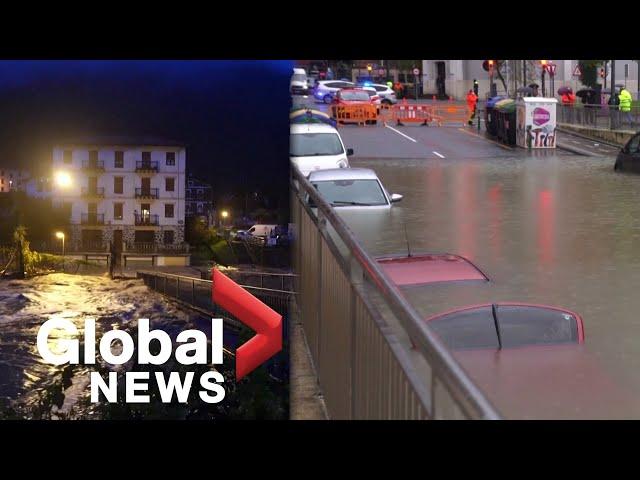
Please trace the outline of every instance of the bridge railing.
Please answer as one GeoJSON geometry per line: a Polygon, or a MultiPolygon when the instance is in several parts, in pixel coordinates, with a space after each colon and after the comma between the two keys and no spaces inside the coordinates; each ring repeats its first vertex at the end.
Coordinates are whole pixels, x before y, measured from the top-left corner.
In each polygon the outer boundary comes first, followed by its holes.
{"type": "Polygon", "coordinates": [[[293,246],[293,260],[296,277],[297,307],[330,417],[336,419],[496,419],[501,417],[398,289],[363,248],[348,227],[297,169],[292,168],[291,203],[293,221],[296,227],[293,246]],[[309,208],[309,197],[315,205],[309,208]]]}

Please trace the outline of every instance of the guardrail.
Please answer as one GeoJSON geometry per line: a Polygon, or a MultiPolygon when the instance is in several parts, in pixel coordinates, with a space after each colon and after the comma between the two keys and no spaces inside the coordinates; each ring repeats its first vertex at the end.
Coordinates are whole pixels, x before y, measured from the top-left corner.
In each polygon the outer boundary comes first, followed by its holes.
{"type": "Polygon", "coordinates": [[[296,285],[298,309],[330,417],[336,419],[496,419],[501,417],[399,290],[362,247],[344,222],[317,192],[304,176],[294,167],[291,182],[291,204],[293,221],[297,228],[294,244],[294,270],[298,275],[296,285]],[[315,203],[314,209],[309,208],[307,197],[315,203]]]}
{"type": "Polygon", "coordinates": [[[620,110],[618,105],[603,105],[599,104],[593,105],[576,103],[578,104],[568,105],[558,104],[556,111],[556,122],[573,125],[611,130],[636,130],[640,129],[640,107],[634,106],[627,112],[620,110]]]}
{"type": "MultiPolygon", "coordinates": [[[[142,270],[137,272],[138,278],[142,278],[145,284],[150,288],[166,296],[184,303],[197,309],[211,316],[224,319],[230,324],[236,327],[240,327],[241,323],[227,311],[221,308],[212,301],[212,281],[199,278],[153,271],[142,270]]],[[[283,316],[283,332],[287,332],[288,315],[291,301],[295,296],[295,292],[241,285],[246,290],[283,316]]]]}

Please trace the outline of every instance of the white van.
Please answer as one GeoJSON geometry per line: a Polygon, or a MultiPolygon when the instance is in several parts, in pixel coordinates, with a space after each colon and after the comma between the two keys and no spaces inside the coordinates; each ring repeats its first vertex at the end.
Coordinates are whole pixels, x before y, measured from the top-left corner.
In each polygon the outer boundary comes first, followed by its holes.
{"type": "Polygon", "coordinates": [[[307,75],[303,68],[293,68],[293,74],[291,78],[290,85],[290,93],[294,95],[308,95],[309,91],[309,85],[307,75]]]}
{"type": "Polygon", "coordinates": [[[312,171],[324,169],[349,168],[348,156],[353,155],[353,149],[346,148],[337,130],[328,124],[292,124],[290,128],[290,160],[301,172],[304,176],[308,176],[312,171]]]}
{"type": "Polygon", "coordinates": [[[273,232],[274,234],[278,226],[279,225],[257,224],[250,228],[247,232],[249,234],[256,237],[269,237],[273,232]]]}

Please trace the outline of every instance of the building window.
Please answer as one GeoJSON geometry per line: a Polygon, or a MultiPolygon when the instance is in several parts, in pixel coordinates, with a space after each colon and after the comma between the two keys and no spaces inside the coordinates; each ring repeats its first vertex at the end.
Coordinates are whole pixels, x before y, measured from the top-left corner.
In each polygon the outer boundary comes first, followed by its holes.
{"type": "Polygon", "coordinates": [[[175,166],[175,152],[166,152],[166,165],[169,166],[175,166]]]}
{"type": "Polygon", "coordinates": [[[124,152],[120,151],[116,151],[115,153],[114,168],[123,168],[124,166],[124,152]]]}
{"type": "Polygon", "coordinates": [[[147,152],[143,151],[142,154],[142,161],[146,163],[151,161],[151,152],[147,152]]]}
{"type": "Polygon", "coordinates": [[[173,192],[175,188],[175,179],[173,178],[165,178],[165,189],[168,193],[169,191],[173,192]]]}
{"type": "Polygon", "coordinates": [[[163,236],[164,244],[173,244],[174,242],[174,231],[172,230],[167,230],[163,232],[163,236]]]}
{"type": "Polygon", "coordinates": [[[174,216],[174,204],[165,204],[165,218],[173,218],[174,216]]]}
{"type": "Polygon", "coordinates": [[[123,178],[125,177],[114,177],[114,194],[122,194],[123,192],[123,178]]]}
{"type": "Polygon", "coordinates": [[[203,211],[203,205],[198,203],[197,208],[198,213],[202,213],[203,211]]]}
{"type": "Polygon", "coordinates": [[[93,151],[89,151],[89,160],[91,164],[96,164],[98,160],[98,151],[96,150],[91,150],[93,151]]]}
{"type": "Polygon", "coordinates": [[[71,164],[72,162],[72,151],[70,150],[64,150],[63,153],[63,162],[66,164],[71,164]]]}
{"type": "Polygon", "coordinates": [[[123,218],[123,203],[114,203],[114,220],[122,220],[123,218]]]}

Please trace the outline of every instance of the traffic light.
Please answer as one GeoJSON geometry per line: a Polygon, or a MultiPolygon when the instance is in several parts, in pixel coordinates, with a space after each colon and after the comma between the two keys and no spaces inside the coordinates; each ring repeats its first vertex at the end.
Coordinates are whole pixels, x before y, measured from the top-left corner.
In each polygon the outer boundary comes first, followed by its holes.
{"type": "Polygon", "coordinates": [[[605,70],[604,68],[600,68],[600,70],[599,74],[601,78],[604,78],[605,76],[605,70]]]}
{"type": "Polygon", "coordinates": [[[479,84],[477,79],[474,79],[473,84],[473,89],[476,96],[478,95],[479,89],[479,84]]]}
{"type": "Polygon", "coordinates": [[[488,71],[494,67],[494,60],[485,60],[482,66],[485,71],[488,71]]]}

